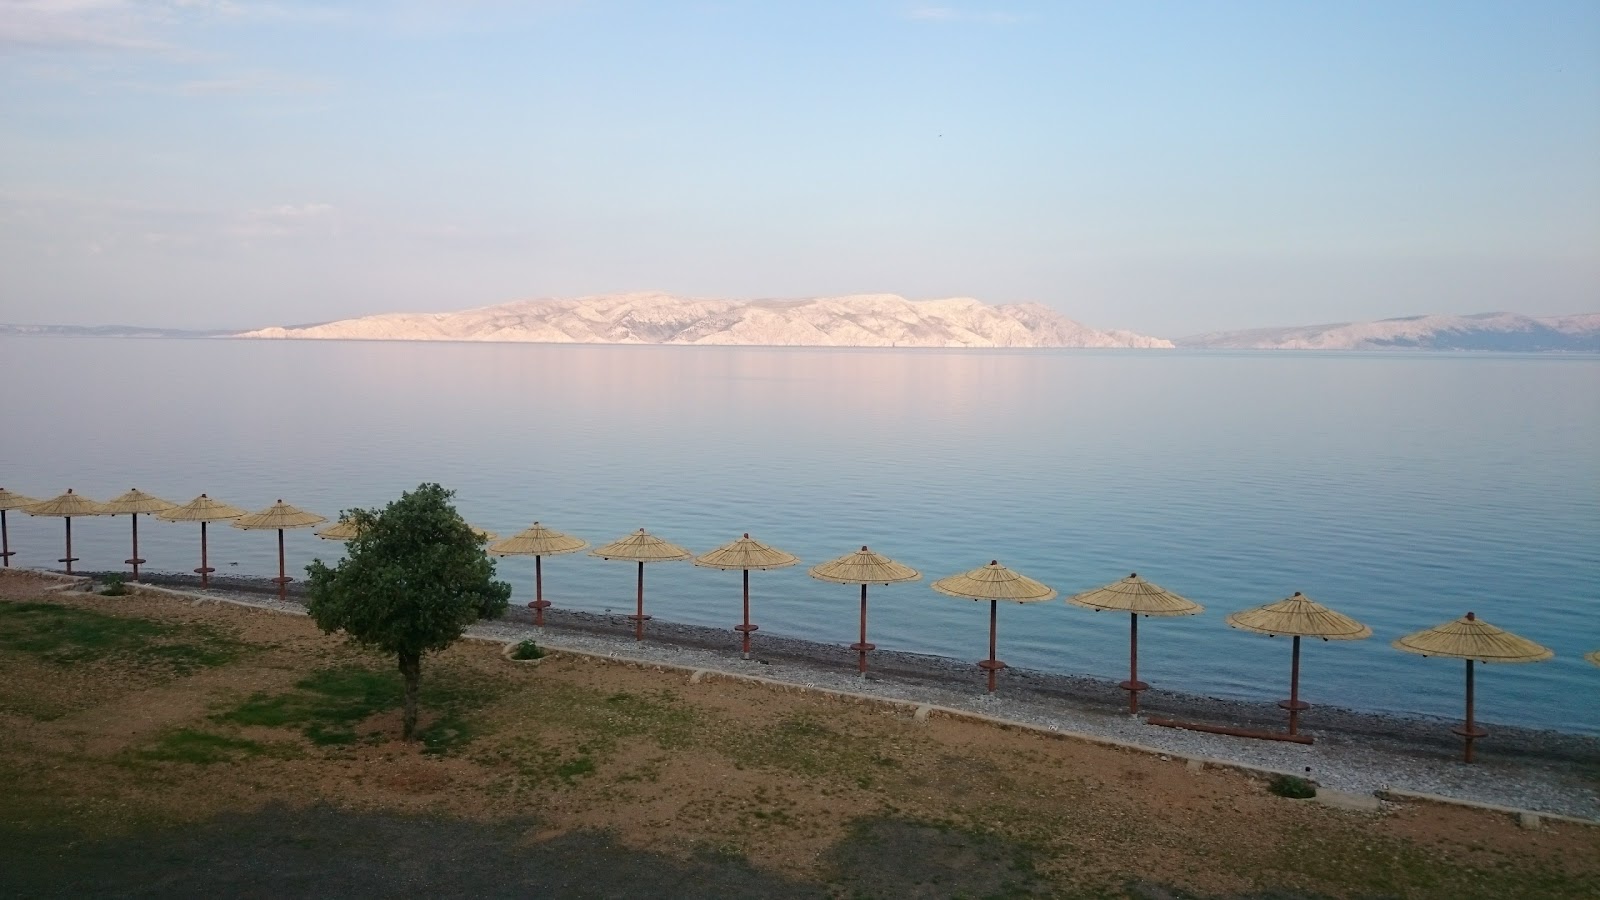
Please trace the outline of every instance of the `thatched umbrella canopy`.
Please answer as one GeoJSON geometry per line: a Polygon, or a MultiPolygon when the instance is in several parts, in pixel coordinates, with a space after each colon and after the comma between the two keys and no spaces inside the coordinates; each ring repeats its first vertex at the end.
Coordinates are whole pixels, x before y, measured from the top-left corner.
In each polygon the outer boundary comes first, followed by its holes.
{"type": "Polygon", "coordinates": [[[343,518],[333,525],[315,532],[315,536],[322,539],[346,542],[358,536],[360,530],[353,518],[343,518]]]}
{"type": "Polygon", "coordinates": [[[918,571],[872,551],[864,544],[860,551],[812,567],[809,571],[810,577],[835,583],[860,585],[860,640],[850,648],[858,652],[858,668],[863,678],[867,670],[867,653],[876,647],[867,642],[867,588],[869,584],[888,584],[908,582],[920,579],[922,575],[918,571]]]}
{"type": "Polygon", "coordinates": [[[542,629],[544,625],[544,611],[552,604],[542,598],[542,557],[558,555],[575,552],[588,546],[588,542],[546,527],[535,521],[530,527],[509,538],[490,545],[489,552],[502,556],[511,555],[532,555],[535,559],[535,572],[536,598],[527,605],[535,611],[535,626],[542,629]]]}
{"type": "Polygon", "coordinates": [[[497,533],[489,530],[472,525],[468,522],[468,528],[477,538],[480,543],[486,543],[494,541],[498,539],[497,533]]]}
{"type": "Polygon", "coordinates": [[[1098,611],[1128,612],[1130,616],[1130,678],[1118,686],[1129,692],[1129,714],[1138,714],[1139,692],[1148,689],[1148,685],[1138,679],[1138,620],[1140,615],[1167,617],[1196,615],[1204,610],[1203,606],[1147,581],[1132,573],[1128,577],[1099,588],[1081,593],[1067,599],[1070,604],[1098,611]]]}
{"type": "Polygon", "coordinates": [[[749,603],[749,573],[751,569],[766,570],[793,566],[799,562],[798,557],[753,539],[745,532],[742,537],[722,547],[702,555],[694,560],[694,565],[725,570],[743,570],[743,623],[734,627],[742,636],[742,657],[748,661],[750,652],[750,634],[759,628],[750,622],[749,603]]]}
{"type": "Polygon", "coordinates": [[[997,671],[1007,665],[996,658],[997,632],[997,603],[1001,600],[1020,603],[1042,602],[1055,598],[1058,591],[1001,565],[993,559],[990,564],[961,574],[950,576],[932,583],[931,587],[936,591],[950,596],[978,601],[989,600],[989,657],[977,665],[987,671],[987,689],[989,693],[995,693],[997,671]]]}
{"type": "Polygon", "coordinates": [[[640,528],[637,532],[606,545],[590,551],[590,555],[610,560],[632,561],[638,563],[637,590],[637,614],[627,617],[636,623],[636,641],[642,641],[645,621],[652,617],[644,615],[644,566],[647,562],[676,561],[691,558],[692,552],[652,535],[640,528]]]}
{"type": "Polygon", "coordinates": [[[0,560],[5,568],[10,566],[9,558],[15,553],[9,550],[9,541],[5,515],[8,510],[17,509],[36,504],[39,500],[28,497],[0,488],[0,560]]]}
{"type": "Polygon", "coordinates": [[[1274,637],[1278,635],[1293,635],[1291,676],[1291,697],[1278,705],[1289,711],[1289,735],[1297,734],[1299,713],[1311,706],[1299,699],[1298,688],[1301,637],[1316,637],[1325,641],[1366,639],[1372,635],[1371,628],[1343,614],[1334,611],[1314,601],[1297,591],[1289,598],[1259,607],[1229,615],[1226,620],[1230,626],[1274,637]]]}
{"type": "Polygon", "coordinates": [[[171,522],[199,522],[201,527],[201,566],[193,570],[201,575],[202,587],[209,586],[209,574],[215,571],[208,563],[207,524],[213,521],[222,521],[239,518],[247,514],[245,510],[211,498],[203,493],[188,503],[156,514],[158,518],[171,522]]]}
{"type": "Polygon", "coordinates": [[[139,557],[138,542],[138,518],[140,514],[154,514],[175,508],[176,504],[136,489],[131,489],[101,506],[107,515],[129,514],[132,525],[132,553],[130,558],[124,562],[132,566],[133,580],[137,582],[139,578],[139,566],[147,561],[139,557]]]}
{"type": "Polygon", "coordinates": [[[326,517],[297,508],[279,499],[275,504],[259,512],[242,516],[232,520],[233,527],[248,530],[277,530],[280,575],[273,581],[279,586],[279,601],[286,601],[286,585],[294,579],[288,577],[285,572],[284,529],[309,527],[327,521],[326,517]]]}
{"type": "Polygon", "coordinates": [[[1487,736],[1487,731],[1476,726],[1474,719],[1474,661],[1489,663],[1524,663],[1548,660],[1555,656],[1551,650],[1531,641],[1477,619],[1474,613],[1468,612],[1465,616],[1397,639],[1390,645],[1400,650],[1425,656],[1438,656],[1465,660],[1466,688],[1465,724],[1452,730],[1465,740],[1464,762],[1472,763],[1475,739],[1487,736]]]}
{"type": "Polygon", "coordinates": [[[71,519],[78,517],[102,515],[102,507],[96,502],[77,494],[70,488],[65,493],[50,500],[37,502],[22,508],[28,515],[62,517],[65,522],[65,556],[58,561],[64,563],[66,574],[72,574],[72,563],[78,559],[72,555],[71,540],[71,519]]]}
{"type": "Polygon", "coordinates": [[[1586,654],[1584,658],[1588,661],[1597,666],[1600,666],[1600,649],[1586,654]]]}

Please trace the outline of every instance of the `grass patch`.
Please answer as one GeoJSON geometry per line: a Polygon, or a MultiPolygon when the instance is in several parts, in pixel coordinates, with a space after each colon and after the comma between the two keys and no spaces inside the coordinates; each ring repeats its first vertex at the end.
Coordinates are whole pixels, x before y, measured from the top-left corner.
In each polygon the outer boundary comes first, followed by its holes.
{"type": "Polygon", "coordinates": [[[139,618],[118,617],[69,606],[34,602],[18,603],[0,602],[0,652],[30,655],[55,665],[68,666],[104,660],[159,668],[179,675],[230,664],[252,646],[204,625],[175,626],[139,618]]]}
{"type": "Polygon", "coordinates": [[[1269,783],[1268,788],[1269,792],[1275,795],[1291,799],[1310,799],[1316,796],[1317,790],[1315,785],[1303,778],[1289,775],[1280,775],[1273,778],[1269,783]]]}
{"type": "Polygon", "coordinates": [[[547,655],[545,651],[538,647],[534,639],[526,639],[517,644],[511,655],[512,660],[525,661],[541,659],[547,655]]]}
{"type": "Polygon", "coordinates": [[[153,747],[138,752],[138,758],[146,760],[198,764],[202,765],[234,761],[243,758],[286,755],[287,748],[278,744],[271,744],[194,729],[177,729],[164,734],[153,747]]]}
{"type": "MultiPolygon", "coordinates": [[[[375,714],[401,708],[404,697],[403,683],[399,673],[355,666],[345,666],[319,670],[296,683],[292,691],[273,695],[257,693],[233,709],[213,716],[214,720],[240,726],[297,729],[316,746],[342,746],[358,742],[357,726],[375,714]]],[[[423,715],[438,713],[438,718],[418,733],[427,753],[447,753],[472,739],[475,734],[467,715],[496,697],[501,689],[486,679],[467,681],[448,669],[424,670],[419,704],[423,715]]]]}

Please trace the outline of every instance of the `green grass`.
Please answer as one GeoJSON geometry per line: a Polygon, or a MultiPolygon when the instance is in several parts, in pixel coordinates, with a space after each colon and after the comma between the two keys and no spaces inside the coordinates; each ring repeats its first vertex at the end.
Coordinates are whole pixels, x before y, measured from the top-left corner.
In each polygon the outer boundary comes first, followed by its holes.
{"type": "Polygon", "coordinates": [[[149,666],[182,675],[231,663],[252,647],[235,639],[204,625],[175,626],[143,619],[111,616],[84,609],[39,602],[18,603],[0,602],[0,653],[31,655],[50,664],[69,666],[101,660],[149,666]]]}
{"type": "Polygon", "coordinates": [[[1268,788],[1269,792],[1278,796],[1293,799],[1310,799],[1316,796],[1317,790],[1315,785],[1303,778],[1289,775],[1280,775],[1274,777],[1269,783],[1268,788]]]}
{"type": "Polygon", "coordinates": [[[512,660],[527,661],[541,659],[548,654],[539,648],[533,639],[526,639],[517,644],[511,655],[512,660]]]}
{"type": "MultiPolygon", "coordinates": [[[[312,743],[319,746],[342,746],[358,742],[357,727],[373,715],[402,707],[403,683],[399,673],[356,666],[344,666],[319,670],[296,683],[293,690],[278,694],[257,693],[234,708],[213,717],[216,721],[243,727],[296,728],[312,743]]],[[[466,680],[447,669],[430,670],[424,667],[419,705],[423,722],[432,714],[438,717],[418,733],[427,753],[447,753],[470,741],[476,735],[468,713],[490,702],[502,690],[488,679],[466,680]]]]}
{"type": "Polygon", "coordinates": [[[153,747],[138,752],[137,757],[144,760],[189,763],[202,765],[227,762],[250,757],[292,755],[292,749],[278,743],[266,743],[194,729],[175,729],[162,735],[153,747]]]}

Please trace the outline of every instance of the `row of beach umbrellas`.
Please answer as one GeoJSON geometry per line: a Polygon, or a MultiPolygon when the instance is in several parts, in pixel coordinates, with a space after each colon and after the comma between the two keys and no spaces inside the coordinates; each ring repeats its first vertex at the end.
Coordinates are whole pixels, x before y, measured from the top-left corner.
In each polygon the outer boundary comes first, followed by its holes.
{"type": "MultiPolygon", "coordinates": [[[[31,515],[62,517],[66,524],[66,572],[72,572],[71,518],[84,516],[129,514],[132,521],[133,553],[128,562],[138,580],[138,515],[151,514],[168,521],[201,523],[201,566],[195,570],[208,585],[206,527],[209,522],[229,521],[235,528],[278,531],[280,598],[291,579],[285,575],[283,531],[325,523],[328,519],[279,501],[255,514],[202,495],[181,506],[134,489],[102,505],[69,491],[49,501],[37,501],[0,489],[0,551],[7,567],[11,556],[4,518],[6,510],[19,509],[31,515]]],[[[644,569],[647,563],[693,559],[696,565],[742,572],[743,618],[733,629],[741,635],[743,657],[749,659],[752,633],[760,629],[750,621],[750,572],[789,567],[800,563],[797,556],[754,540],[748,533],[728,544],[699,556],[642,529],[589,552],[591,556],[637,564],[636,612],[626,617],[634,624],[635,640],[643,640],[648,616],[645,612],[644,569]]],[[[1485,622],[1469,612],[1461,618],[1399,638],[1391,645],[1406,652],[1465,660],[1466,708],[1464,725],[1452,729],[1465,740],[1464,760],[1472,762],[1474,742],[1488,733],[1475,723],[1475,662],[1534,662],[1553,658],[1551,650],[1485,622]]],[[[1277,704],[1288,712],[1288,735],[1298,735],[1300,714],[1311,706],[1299,697],[1301,638],[1341,641],[1370,638],[1372,629],[1297,592],[1288,598],[1227,616],[1229,626],[1261,634],[1292,637],[1290,697],[1277,704]]],[[[1139,694],[1150,687],[1138,678],[1138,625],[1140,617],[1184,617],[1204,611],[1201,605],[1132,574],[1113,583],[1066,598],[1070,604],[1097,611],[1124,612],[1130,616],[1129,678],[1118,685],[1129,694],[1129,713],[1138,713],[1139,694]]],[[[977,665],[986,672],[988,692],[995,692],[997,673],[1007,665],[997,658],[998,602],[1034,603],[1056,599],[1058,591],[992,560],[988,565],[932,582],[933,590],[949,596],[989,603],[989,654],[977,665]]],[[[819,580],[860,587],[859,639],[849,647],[857,653],[859,673],[866,675],[868,654],[877,647],[868,641],[868,587],[918,581],[922,573],[862,546],[860,550],[810,568],[809,575],[819,580]]],[[[540,629],[551,603],[543,597],[542,557],[573,553],[589,546],[587,542],[537,523],[505,540],[482,528],[469,526],[493,555],[535,557],[535,599],[528,604],[540,629]]],[[[322,539],[348,541],[359,535],[354,520],[343,519],[315,534],[322,539]]],[[[1585,657],[1600,666],[1600,650],[1585,657]]]]}

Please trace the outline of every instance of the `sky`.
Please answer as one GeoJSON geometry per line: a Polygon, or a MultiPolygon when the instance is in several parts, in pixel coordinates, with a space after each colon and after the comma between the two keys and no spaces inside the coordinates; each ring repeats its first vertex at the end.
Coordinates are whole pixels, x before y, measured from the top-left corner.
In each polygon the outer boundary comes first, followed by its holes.
{"type": "Polygon", "coordinates": [[[656,289],[696,297],[783,298],[865,293],[1043,303],[1087,324],[1170,337],[1212,330],[1498,310],[1544,315],[1600,311],[1600,2],[1004,2],[502,2],[483,0],[336,3],[236,0],[0,0],[0,322],[221,328],[310,323],[388,311],[446,311],[521,299],[656,289]]]}

